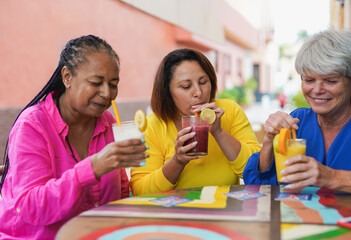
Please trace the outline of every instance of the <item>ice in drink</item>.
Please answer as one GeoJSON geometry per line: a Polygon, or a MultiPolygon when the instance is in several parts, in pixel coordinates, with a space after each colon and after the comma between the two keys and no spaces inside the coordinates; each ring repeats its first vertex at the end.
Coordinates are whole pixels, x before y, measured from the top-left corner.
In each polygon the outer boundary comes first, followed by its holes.
{"type": "Polygon", "coordinates": [[[130,139],[139,139],[144,140],[144,133],[140,132],[140,131],[137,125],[132,121],[127,121],[129,122],[122,122],[122,124],[121,125],[115,124],[112,125],[113,132],[115,141],[118,142],[130,139]]]}
{"type": "MultiPolygon", "coordinates": [[[[144,140],[144,133],[140,131],[138,125],[135,124],[134,121],[129,121],[125,122],[122,122],[121,125],[116,124],[112,124],[112,128],[115,141],[118,142],[130,139],[139,139],[144,140]]],[[[145,163],[145,159],[141,160],[136,161],[138,162],[145,163]]]]}
{"type": "Polygon", "coordinates": [[[287,151],[287,157],[289,158],[296,155],[305,155],[306,153],[306,141],[303,139],[297,139],[295,140],[287,140],[288,144],[287,151]]]}
{"type": "Polygon", "coordinates": [[[189,132],[194,132],[196,133],[194,137],[186,141],[184,145],[192,144],[190,143],[197,141],[197,145],[193,148],[187,152],[187,155],[207,155],[208,149],[208,131],[209,125],[207,121],[203,120],[201,120],[200,116],[196,116],[194,115],[192,116],[184,116],[182,120],[182,128],[191,127],[191,131],[189,132]]]}

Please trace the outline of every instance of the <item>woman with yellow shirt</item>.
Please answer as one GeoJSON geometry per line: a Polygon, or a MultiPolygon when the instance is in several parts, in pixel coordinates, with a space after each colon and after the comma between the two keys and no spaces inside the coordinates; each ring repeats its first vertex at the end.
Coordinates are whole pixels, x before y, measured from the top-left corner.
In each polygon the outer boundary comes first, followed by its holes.
{"type": "Polygon", "coordinates": [[[146,143],[150,148],[147,152],[150,156],[146,161],[146,166],[132,169],[130,186],[134,195],[139,195],[168,190],[216,185],[231,185],[238,184],[248,158],[254,153],[261,149],[245,114],[238,104],[231,100],[214,100],[217,88],[217,81],[215,71],[208,59],[200,52],[189,49],[178,49],[170,53],[162,60],[155,78],[151,100],[151,107],[154,112],[147,117],[148,125],[145,135],[146,143]],[[183,116],[193,115],[205,108],[213,109],[216,115],[216,120],[209,126],[208,155],[204,156],[189,156],[184,153],[196,146],[196,142],[183,146],[187,140],[194,137],[194,133],[190,133],[190,128],[182,128],[181,121],[183,116]]]}

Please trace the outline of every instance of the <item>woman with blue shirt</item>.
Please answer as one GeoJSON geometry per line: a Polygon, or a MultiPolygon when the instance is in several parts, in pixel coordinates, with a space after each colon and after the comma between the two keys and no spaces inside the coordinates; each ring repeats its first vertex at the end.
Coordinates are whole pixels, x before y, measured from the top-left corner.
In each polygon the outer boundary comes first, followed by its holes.
{"type": "Polygon", "coordinates": [[[351,144],[351,37],[351,31],[326,30],[313,36],[302,47],[298,53],[295,64],[296,71],[301,75],[301,86],[305,99],[312,108],[299,108],[290,113],[278,112],[270,115],[264,126],[265,134],[261,151],[252,155],[249,159],[243,174],[245,184],[277,184],[276,171],[274,162],[273,145],[273,140],[282,128],[295,128],[298,138],[303,138],[307,140],[306,155],[297,155],[286,160],[284,164],[289,166],[280,172],[285,176],[281,180],[289,184],[284,187],[292,191],[311,185],[337,190],[351,192],[351,160],[350,156],[351,144]]]}

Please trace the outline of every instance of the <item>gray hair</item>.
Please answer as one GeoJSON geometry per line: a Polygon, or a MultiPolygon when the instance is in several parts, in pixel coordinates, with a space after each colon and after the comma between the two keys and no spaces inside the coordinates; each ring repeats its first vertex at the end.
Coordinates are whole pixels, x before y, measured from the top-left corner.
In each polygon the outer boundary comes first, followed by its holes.
{"type": "Polygon", "coordinates": [[[295,70],[301,75],[308,75],[312,73],[315,74],[320,75],[339,74],[351,78],[351,31],[341,30],[332,30],[330,29],[316,34],[306,41],[298,52],[295,63],[295,70]]]}

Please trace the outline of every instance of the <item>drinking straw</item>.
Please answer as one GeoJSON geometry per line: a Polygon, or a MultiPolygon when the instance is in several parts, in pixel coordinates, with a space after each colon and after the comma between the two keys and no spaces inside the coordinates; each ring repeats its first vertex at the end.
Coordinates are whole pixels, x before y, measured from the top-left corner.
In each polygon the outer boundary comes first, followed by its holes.
{"type": "Polygon", "coordinates": [[[120,127],[121,123],[120,118],[118,112],[116,104],[114,100],[111,101],[114,111],[117,122],[117,123],[120,127]]]}
{"type": "Polygon", "coordinates": [[[296,133],[295,129],[292,128],[293,141],[294,140],[295,142],[297,135],[296,137],[296,133]]]}

